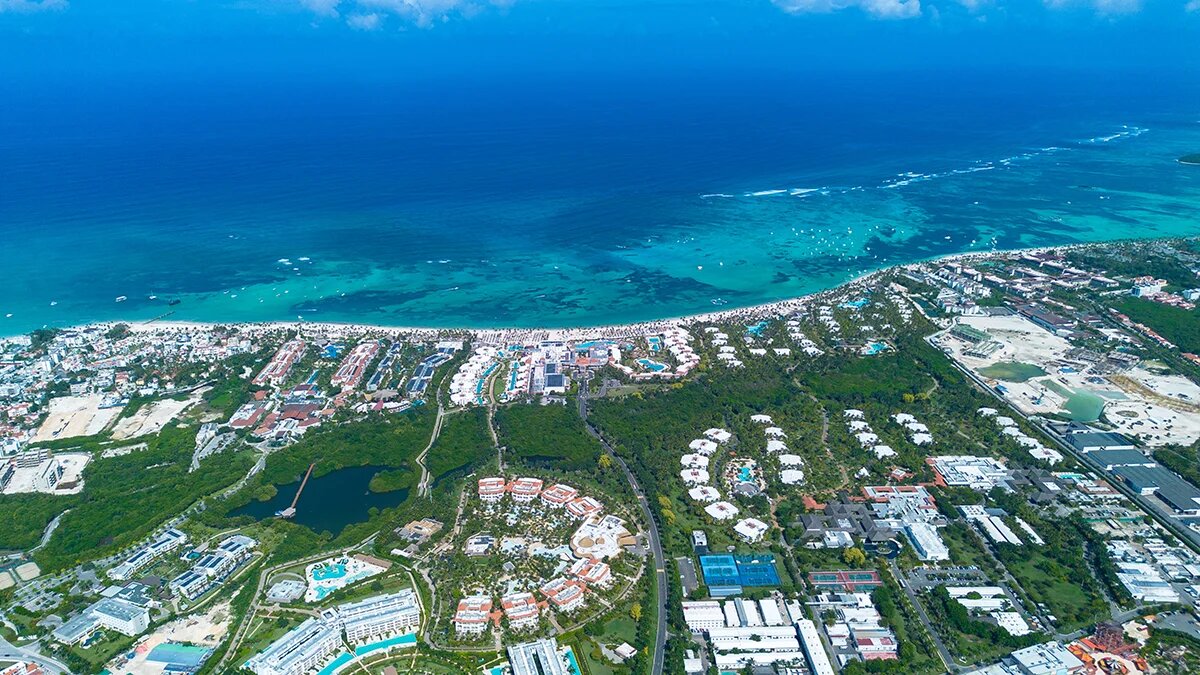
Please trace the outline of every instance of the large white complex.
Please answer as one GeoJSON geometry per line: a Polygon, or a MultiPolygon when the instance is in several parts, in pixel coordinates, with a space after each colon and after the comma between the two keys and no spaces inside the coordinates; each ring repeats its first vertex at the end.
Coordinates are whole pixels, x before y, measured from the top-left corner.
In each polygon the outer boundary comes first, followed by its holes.
{"type": "Polygon", "coordinates": [[[246,662],[245,667],[260,675],[301,675],[319,666],[332,654],[340,650],[343,646],[340,633],[335,626],[316,618],[308,618],[300,625],[269,646],[265,651],[253,657],[246,662]]]}
{"type": "Polygon", "coordinates": [[[201,557],[192,568],[171,579],[170,586],[173,591],[182,595],[190,600],[196,599],[228,577],[242,562],[249,558],[257,544],[254,539],[240,534],[231,536],[221,541],[215,549],[201,557]]]}
{"type": "Polygon", "coordinates": [[[997,486],[1006,484],[1010,476],[1009,471],[995,459],[971,456],[937,456],[930,459],[933,468],[949,486],[967,486],[979,491],[986,492],[997,486]]]}
{"type": "Polygon", "coordinates": [[[564,656],[560,654],[556,640],[553,637],[532,642],[509,646],[507,650],[512,675],[570,675],[570,671],[564,656]]]}
{"type": "Polygon", "coordinates": [[[245,667],[260,675],[302,675],[324,664],[332,654],[343,651],[347,643],[356,644],[417,630],[420,623],[420,612],[415,593],[409,588],[396,593],[378,596],[336,606],[323,611],[319,618],[310,618],[246,662],[245,667]]]}
{"type": "Polygon", "coordinates": [[[405,589],[397,593],[377,596],[354,602],[339,605],[323,612],[322,617],[328,622],[342,627],[348,642],[359,643],[409,632],[420,626],[420,611],[415,594],[411,589],[405,589]]]}
{"type": "Polygon", "coordinates": [[[148,609],[116,598],[105,598],[93,604],[54,631],[52,635],[57,642],[70,645],[78,643],[86,639],[99,628],[111,629],[128,636],[137,636],[148,628],[150,619],[148,609]]]}
{"type": "Polygon", "coordinates": [[[127,580],[162,556],[182,546],[187,540],[187,536],[177,529],[171,528],[159,535],[152,541],[146,545],[139,548],[122,563],[108,570],[107,575],[114,580],[123,581],[127,580]]]}
{"type": "Polygon", "coordinates": [[[813,675],[834,675],[835,671],[822,644],[818,631],[814,622],[809,619],[801,619],[797,623],[801,644],[813,675]]]}

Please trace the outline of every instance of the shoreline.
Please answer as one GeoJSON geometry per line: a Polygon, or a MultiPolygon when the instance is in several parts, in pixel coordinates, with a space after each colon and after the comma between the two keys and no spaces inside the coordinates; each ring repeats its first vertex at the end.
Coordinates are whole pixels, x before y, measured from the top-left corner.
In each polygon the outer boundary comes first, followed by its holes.
{"type": "MultiPolygon", "coordinates": [[[[132,331],[146,333],[161,330],[179,332],[201,331],[219,327],[259,330],[267,332],[280,330],[371,331],[431,338],[447,334],[494,338],[520,334],[542,334],[548,339],[574,339],[595,337],[599,334],[622,335],[644,334],[648,331],[705,323],[716,323],[734,320],[758,320],[783,317],[824,295],[842,291],[865,282],[879,275],[919,265],[1033,253],[1061,252],[1131,242],[1147,242],[1178,239],[1179,237],[1130,239],[986,251],[972,251],[948,254],[902,264],[892,265],[863,273],[838,285],[803,295],[755,305],[630,323],[586,326],[536,327],[492,327],[488,328],[396,326],[378,324],[343,322],[277,321],[235,321],[231,322],[145,319],[141,320],[112,320],[62,327],[58,330],[76,330],[111,327],[124,324],[132,331]]],[[[29,333],[0,336],[0,340],[9,340],[29,333]]]]}

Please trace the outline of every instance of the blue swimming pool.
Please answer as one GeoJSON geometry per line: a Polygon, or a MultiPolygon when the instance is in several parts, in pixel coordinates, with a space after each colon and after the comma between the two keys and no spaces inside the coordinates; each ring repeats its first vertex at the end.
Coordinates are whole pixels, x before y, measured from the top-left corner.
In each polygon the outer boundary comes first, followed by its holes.
{"type": "Polygon", "coordinates": [[[864,298],[860,298],[855,300],[843,302],[840,306],[844,308],[860,309],[865,306],[869,303],[868,299],[864,298]]]}
{"type": "Polygon", "coordinates": [[[866,355],[875,355],[887,351],[890,347],[887,343],[881,342],[869,342],[862,352],[866,355]]]}
{"type": "Polygon", "coordinates": [[[663,372],[667,367],[666,365],[644,358],[636,360],[642,367],[653,372],[663,372]]]}
{"type": "Polygon", "coordinates": [[[346,569],[344,564],[335,563],[314,568],[311,575],[314,581],[320,581],[334,579],[340,579],[346,575],[346,569]]]}
{"type": "Polygon", "coordinates": [[[757,336],[761,335],[764,330],[769,326],[769,322],[765,321],[762,321],[758,323],[747,327],[747,332],[752,335],[757,336]]]}
{"type": "Polygon", "coordinates": [[[573,675],[581,675],[582,672],[579,666],[572,648],[568,646],[566,649],[566,657],[568,662],[569,672],[573,675]]]}
{"type": "Polygon", "coordinates": [[[417,638],[415,633],[408,633],[388,639],[366,644],[356,648],[354,652],[354,656],[362,656],[376,651],[383,650],[396,646],[411,646],[416,644],[417,638]]]}
{"type": "Polygon", "coordinates": [[[753,478],[751,469],[748,467],[740,467],[738,471],[739,480],[745,482],[750,482],[753,478]]]}
{"type": "Polygon", "coordinates": [[[651,336],[647,338],[650,350],[656,352],[661,350],[661,339],[657,336],[651,336]]]}

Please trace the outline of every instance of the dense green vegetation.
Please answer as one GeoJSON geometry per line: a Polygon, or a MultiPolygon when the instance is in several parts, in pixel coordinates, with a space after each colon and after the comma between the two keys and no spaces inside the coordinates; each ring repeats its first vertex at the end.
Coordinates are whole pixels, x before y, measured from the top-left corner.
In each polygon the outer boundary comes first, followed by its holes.
{"type": "Polygon", "coordinates": [[[1031,525],[1045,541],[1045,546],[1016,546],[1009,544],[996,544],[995,549],[997,556],[1033,601],[1044,604],[1058,620],[1057,627],[1063,630],[1072,630],[1108,616],[1109,608],[1102,591],[1102,584],[1091,561],[1098,559],[1082,529],[1088,526],[1076,520],[1052,520],[1039,517],[1018,495],[1008,495],[1010,502],[1003,505],[1010,513],[1017,513],[1031,525]],[[1018,501],[1022,508],[1013,508],[1018,501]]]}
{"type": "Polygon", "coordinates": [[[214,412],[220,422],[227,421],[242,404],[249,402],[253,388],[252,377],[242,377],[243,371],[254,364],[256,359],[266,355],[265,350],[257,354],[243,354],[232,357],[223,362],[213,373],[211,388],[204,393],[202,398],[207,407],[214,412]]]}
{"type": "Polygon", "coordinates": [[[961,657],[970,662],[977,662],[990,660],[1012,651],[1044,641],[1045,637],[1037,633],[1031,633],[1024,636],[1014,636],[995,624],[972,618],[965,606],[951,598],[945,586],[938,586],[924,596],[933,622],[943,634],[944,641],[957,657],[961,657]]]}
{"type": "Polygon", "coordinates": [[[0,550],[22,550],[30,548],[38,543],[47,524],[73,501],[70,497],[42,494],[27,494],[23,495],[0,495],[0,519],[3,519],[4,527],[0,527],[0,550]]]}
{"type": "Polygon", "coordinates": [[[1154,628],[1141,652],[1156,672],[1166,675],[1182,675],[1200,672],[1200,640],[1188,635],[1170,630],[1154,628]]]}
{"type": "Polygon", "coordinates": [[[1116,304],[1116,309],[1129,316],[1132,320],[1148,326],[1173,343],[1183,352],[1195,353],[1200,350],[1200,314],[1195,310],[1188,310],[1138,298],[1129,297],[1116,304]]]}
{"type": "Polygon", "coordinates": [[[1148,275],[1165,280],[1174,287],[1189,288],[1195,285],[1196,275],[1191,271],[1187,262],[1176,256],[1164,255],[1162,246],[1154,241],[1141,243],[1087,248],[1069,251],[1066,256],[1069,261],[1084,268],[1104,270],[1110,275],[1129,277],[1148,275]]]}
{"type": "Polygon", "coordinates": [[[404,489],[411,488],[415,481],[415,474],[411,471],[404,469],[387,469],[379,472],[373,476],[369,484],[369,490],[373,492],[389,492],[404,489]]]}
{"type": "Polygon", "coordinates": [[[317,463],[313,476],[321,476],[345,467],[374,465],[406,469],[412,471],[418,470],[412,460],[427,444],[432,432],[434,413],[422,407],[407,413],[340,425],[325,425],[309,431],[300,441],[270,455],[264,469],[250,483],[251,487],[268,484],[285,484],[301,478],[311,462],[317,463]]]}
{"type": "Polygon", "coordinates": [[[495,451],[488,428],[487,409],[475,407],[445,417],[439,437],[430,451],[426,461],[427,467],[434,482],[439,482],[454,472],[467,473],[480,464],[494,457],[495,451]]]}
{"type": "MultiPolygon", "coordinates": [[[[148,439],[148,448],[119,457],[96,458],[85,471],[85,489],[81,494],[55,497],[58,509],[69,509],[52,539],[34,557],[44,569],[57,569],[96,558],[134,543],[147,535],[167,519],[184,511],[199,499],[232,484],[248,471],[254,461],[248,453],[228,453],[205,463],[200,471],[188,474],[197,428],[169,426],[157,436],[148,439]]],[[[18,495],[0,500],[0,521],[19,524],[17,545],[29,543],[32,529],[41,532],[35,523],[44,517],[47,523],[54,513],[43,495],[18,495]]],[[[3,537],[8,535],[8,528],[1,528],[3,537]]]]}
{"type": "Polygon", "coordinates": [[[499,430],[499,443],[507,448],[506,459],[531,466],[563,470],[578,470],[594,466],[600,453],[600,444],[589,435],[574,406],[523,404],[500,408],[496,412],[496,420],[499,430]]]}

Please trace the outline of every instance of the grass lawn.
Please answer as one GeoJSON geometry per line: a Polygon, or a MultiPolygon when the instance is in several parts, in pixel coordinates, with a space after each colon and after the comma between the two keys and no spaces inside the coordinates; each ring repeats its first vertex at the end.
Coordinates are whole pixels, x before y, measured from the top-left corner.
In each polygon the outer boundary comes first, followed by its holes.
{"type": "Polygon", "coordinates": [[[105,663],[131,645],[133,639],[111,630],[102,630],[100,638],[90,643],[88,647],[74,646],[70,648],[72,652],[87,661],[96,672],[100,671],[105,663]]]}
{"type": "Polygon", "coordinates": [[[1045,604],[1048,608],[1050,613],[1055,615],[1063,622],[1059,627],[1063,629],[1070,627],[1065,621],[1064,617],[1078,615],[1087,611],[1089,600],[1085,592],[1077,585],[1067,581],[1053,579],[1036,566],[1041,558],[1041,554],[1031,554],[1031,556],[1016,563],[1006,565],[1009,570],[1033,600],[1045,604]]]}

